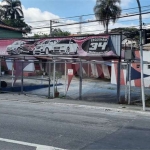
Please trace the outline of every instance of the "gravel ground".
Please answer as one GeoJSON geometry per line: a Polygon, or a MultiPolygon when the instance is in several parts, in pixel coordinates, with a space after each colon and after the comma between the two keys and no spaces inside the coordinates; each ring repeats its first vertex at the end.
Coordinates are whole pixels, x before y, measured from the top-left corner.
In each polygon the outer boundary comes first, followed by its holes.
{"type": "MultiPolygon", "coordinates": [[[[82,82],[82,99],[88,101],[107,102],[112,103],[116,103],[117,101],[117,86],[113,84],[111,84],[109,80],[96,79],[92,78],[84,78],[82,82]]],[[[44,80],[47,79],[45,75],[42,82],[40,79],[43,77],[39,76],[41,77],[36,77],[36,79],[32,77],[32,79],[24,79],[24,89],[29,89],[25,91],[28,92],[26,93],[42,96],[48,96],[48,81],[44,80]]],[[[63,76],[58,82],[59,85],[57,86],[59,93],[59,98],[61,98],[77,100],[79,99],[79,79],[78,77],[74,77],[72,80],[68,90],[65,95],[65,88],[66,90],[67,86],[65,86],[65,80],[63,76]]],[[[140,101],[141,99],[141,89],[138,87],[131,87],[131,101],[140,101]]],[[[121,100],[124,100],[125,98],[125,86],[121,86],[121,100]]],[[[9,88],[10,86],[11,88],[11,78],[5,78],[4,76],[3,80],[7,82],[9,88]]],[[[149,88],[145,88],[145,91],[146,97],[149,97],[150,90],[149,88]]],[[[21,86],[21,80],[17,80],[15,85],[14,86],[16,87],[21,86]]],[[[51,85],[50,92],[52,97],[53,86],[52,88],[53,81],[51,81],[51,85]]]]}

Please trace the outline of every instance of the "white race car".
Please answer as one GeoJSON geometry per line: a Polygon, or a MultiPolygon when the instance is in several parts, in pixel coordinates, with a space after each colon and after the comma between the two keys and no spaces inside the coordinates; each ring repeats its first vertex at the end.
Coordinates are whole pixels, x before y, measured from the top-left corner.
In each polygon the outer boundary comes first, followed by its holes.
{"type": "Polygon", "coordinates": [[[58,43],[53,46],[53,52],[52,50],[53,53],[66,54],[76,54],[78,49],[78,45],[75,41],[71,39],[66,39],[68,40],[62,40],[58,42],[58,43]]]}
{"type": "Polygon", "coordinates": [[[54,46],[57,42],[57,40],[47,39],[43,41],[39,44],[37,45],[36,46],[33,52],[34,55],[39,55],[42,54],[40,55],[45,54],[47,55],[50,54],[53,48],[53,44],[54,46]]]}
{"type": "Polygon", "coordinates": [[[26,42],[24,41],[23,41],[19,40],[21,41],[16,41],[10,45],[9,44],[6,48],[7,53],[10,54],[20,54],[22,52],[21,45],[22,45],[26,42]]]}

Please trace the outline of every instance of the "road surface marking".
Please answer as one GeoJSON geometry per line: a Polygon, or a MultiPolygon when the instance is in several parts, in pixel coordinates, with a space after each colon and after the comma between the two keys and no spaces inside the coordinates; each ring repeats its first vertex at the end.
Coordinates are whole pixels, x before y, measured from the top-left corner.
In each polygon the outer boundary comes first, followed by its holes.
{"type": "Polygon", "coordinates": [[[27,146],[36,147],[36,150],[65,150],[63,149],[50,146],[42,145],[31,143],[20,141],[13,140],[9,139],[0,138],[0,141],[11,143],[16,144],[27,146]]]}

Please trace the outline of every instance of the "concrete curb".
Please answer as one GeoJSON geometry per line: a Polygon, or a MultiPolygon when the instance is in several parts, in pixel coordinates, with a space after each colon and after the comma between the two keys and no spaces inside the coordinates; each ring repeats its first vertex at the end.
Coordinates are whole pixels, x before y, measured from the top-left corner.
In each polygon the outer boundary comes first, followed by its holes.
{"type": "Polygon", "coordinates": [[[103,107],[103,103],[97,103],[100,106],[93,106],[93,105],[97,104],[95,103],[94,102],[92,106],[92,103],[89,103],[85,101],[81,101],[82,104],[75,104],[79,102],[68,100],[66,101],[68,102],[58,99],[52,99],[48,101],[42,98],[31,96],[33,97],[28,97],[28,100],[26,96],[25,97],[21,95],[20,95],[23,100],[19,101],[20,97],[16,98],[18,99],[13,99],[16,97],[13,97],[14,95],[12,97],[10,95],[12,94],[9,94],[9,97],[8,95],[5,97],[1,97],[0,101],[1,100],[4,101],[9,101],[24,102],[46,104],[46,103],[49,104],[53,104],[58,106],[62,105],[60,106],[69,106],[78,108],[91,109],[95,109],[100,110],[106,112],[107,110],[107,112],[111,111],[118,112],[135,113],[140,114],[138,115],[143,115],[150,116],[150,109],[148,109],[145,111],[142,110],[142,107],[132,106],[131,107],[127,105],[111,104],[109,104],[105,103],[103,107]],[[11,98],[10,100],[10,96],[11,98]]]}
{"type": "Polygon", "coordinates": [[[95,109],[105,111],[110,111],[121,112],[134,113],[138,113],[138,114],[150,116],[150,111],[143,111],[141,107],[141,110],[133,110],[126,108],[115,108],[109,107],[103,106],[105,107],[101,106],[92,106],[86,105],[72,104],[62,103],[52,102],[53,104],[58,105],[65,106],[69,106],[79,108],[91,109],[95,109]]]}

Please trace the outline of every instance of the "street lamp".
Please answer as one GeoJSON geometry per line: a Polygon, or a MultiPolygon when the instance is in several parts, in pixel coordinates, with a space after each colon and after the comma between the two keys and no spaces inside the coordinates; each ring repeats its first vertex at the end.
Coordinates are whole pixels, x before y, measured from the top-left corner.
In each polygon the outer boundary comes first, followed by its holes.
{"type": "Polygon", "coordinates": [[[142,38],[142,21],[141,8],[140,1],[138,0],[137,1],[139,9],[139,18],[140,32],[140,59],[141,73],[141,89],[142,97],[143,111],[145,111],[145,99],[144,84],[143,69],[143,53],[142,38]]]}

